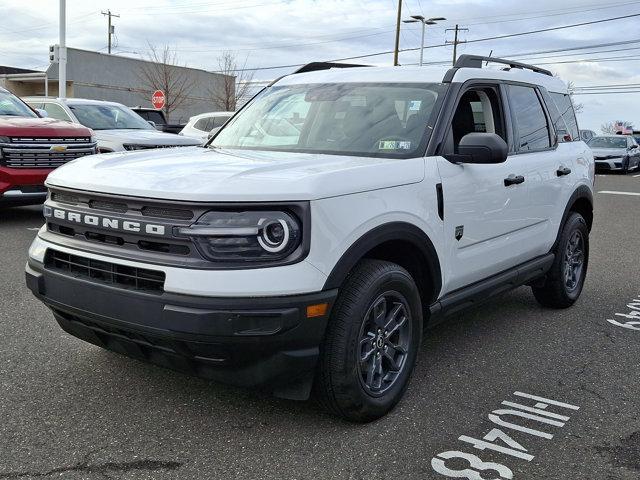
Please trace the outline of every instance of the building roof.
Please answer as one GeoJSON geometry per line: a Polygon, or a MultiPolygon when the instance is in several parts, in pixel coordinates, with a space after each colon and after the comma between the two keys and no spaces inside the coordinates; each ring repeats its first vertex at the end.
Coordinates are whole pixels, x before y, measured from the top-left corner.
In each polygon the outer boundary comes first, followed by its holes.
{"type": "Polygon", "coordinates": [[[35,70],[19,68],[15,67],[5,66],[0,65],[0,75],[3,74],[14,74],[35,73],[44,73],[35,70]]]}

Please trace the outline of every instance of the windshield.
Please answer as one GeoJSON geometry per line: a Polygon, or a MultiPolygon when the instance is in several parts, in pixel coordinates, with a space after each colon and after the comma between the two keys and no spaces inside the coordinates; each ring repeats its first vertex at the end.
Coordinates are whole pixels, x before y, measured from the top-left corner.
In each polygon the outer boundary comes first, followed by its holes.
{"type": "Polygon", "coordinates": [[[627,140],[626,137],[595,137],[588,141],[588,146],[592,148],[626,148],[627,144],[627,140]]]}
{"type": "Polygon", "coordinates": [[[154,129],[150,124],[137,114],[124,106],[104,104],[68,104],[69,107],[75,115],[81,124],[94,130],[127,129],[135,129],[149,130],[154,129]]]}
{"type": "Polygon", "coordinates": [[[408,158],[423,155],[433,123],[434,106],[445,90],[445,86],[438,84],[319,84],[268,87],[262,92],[238,115],[225,126],[210,144],[211,147],[354,155],[363,156],[408,158]]]}
{"type": "Polygon", "coordinates": [[[30,108],[14,95],[8,92],[0,91],[0,116],[10,116],[33,117],[38,117],[30,108]]]}

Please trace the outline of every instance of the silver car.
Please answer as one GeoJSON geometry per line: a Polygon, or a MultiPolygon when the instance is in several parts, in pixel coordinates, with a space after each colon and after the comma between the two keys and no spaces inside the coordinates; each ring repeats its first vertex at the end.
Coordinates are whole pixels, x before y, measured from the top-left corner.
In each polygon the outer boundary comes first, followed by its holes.
{"type": "Polygon", "coordinates": [[[626,173],[630,171],[640,169],[640,149],[638,144],[632,136],[622,135],[603,135],[593,137],[588,141],[587,145],[592,149],[595,161],[596,169],[605,170],[617,170],[626,173]]]}
{"type": "Polygon", "coordinates": [[[120,151],[200,145],[200,142],[194,139],[170,133],[160,132],[128,107],[115,102],[73,98],[66,99],[43,97],[26,97],[22,99],[32,107],[46,111],[49,117],[81,124],[94,130],[98,144],[98,149],[100,153],[120,151]]]}

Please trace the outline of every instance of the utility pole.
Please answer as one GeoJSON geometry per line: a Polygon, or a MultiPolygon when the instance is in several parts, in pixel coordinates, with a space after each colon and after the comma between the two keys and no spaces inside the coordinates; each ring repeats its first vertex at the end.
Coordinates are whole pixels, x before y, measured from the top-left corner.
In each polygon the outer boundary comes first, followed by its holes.
{"type": "Polygon", "coordinates": [[[399,48],[400,34],[401,14],[402,6],[402,0],[398,0],[397,16],[396,33],[395,41],[394,56],[394,66],[398,66],[399,62],[398,61],[399,48]]]}
{"type": "Polygon", "coordinates": [[[60,0],[59,5],[59,63],[58,86],[58,96],[63,99],[66,98],[66,62],[67,58],[66,49],[66,0],[60,0]]]}
{"type": "Polygon", "coordinates": [[[112,24],[112,17],[116,17],[118,18],[121,16],[118,14],[113,14],[109,8],[106,12],[104,11],[100,12],[104,15],[108,17],[108,53],[111,54],[112,38],[114,34],[114,30],[115,28],[112,24]]]}
{"type": "Polygon", "coordinates": [[[445,43],[448,44],[453,44],[453,65],[454,67],[457,59],[457,48],[458,44],[465,43],[467,42],[458,40],[459,36],[459,32],[463,31],[467,31],[470,29],[466,28],[460,28],[458,24],[457,23],[454,29],[448,29],[445,31],[454,31],[455,33],[453,42],[446,41],[445,43]]]}

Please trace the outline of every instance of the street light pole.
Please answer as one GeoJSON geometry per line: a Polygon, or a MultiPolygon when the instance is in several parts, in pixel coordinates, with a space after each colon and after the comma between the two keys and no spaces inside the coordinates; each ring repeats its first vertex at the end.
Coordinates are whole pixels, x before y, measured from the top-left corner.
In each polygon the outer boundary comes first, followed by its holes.
{"type": "Polygon", "coordinates": [[[59,7],[59,62],[58,89],[58,96],[63,99],[66,98],[66,63],[67,59],[66,48],[66,0],[60,0],[59,7]]]}
{"type": "Polygon", "coordinates": [[[403,20],[403,23],[415,23],[420,22],[422,25],[421,46],[420,49],[420,58],[419,65],[422,66],[423,64],[424,42],[426,25],[433,25],[437,24],[437,21],[446,20],[446,18],[442,17],[436,17],[427,19],[421,15],[412,15],[411,19],[403,20]]]}
{"type": "Polygon", "coordinates": [[[425,36],[426,22],[422,22],[421,42],[420,55],[419,62],[419,66],[423,66],[424,43],[425,36]]]}

